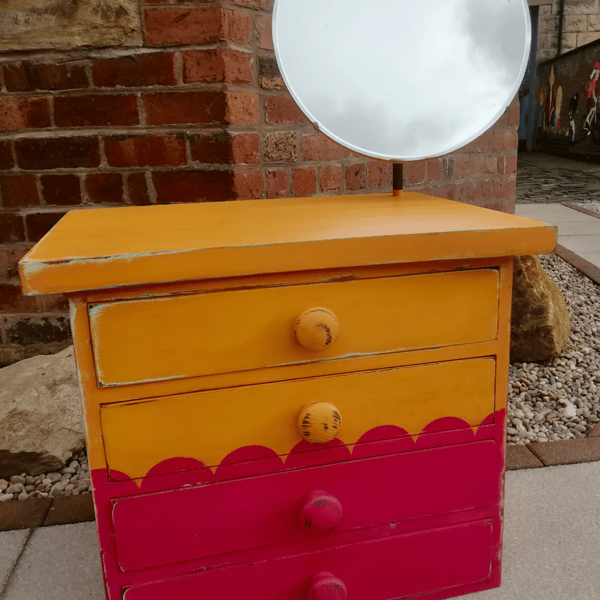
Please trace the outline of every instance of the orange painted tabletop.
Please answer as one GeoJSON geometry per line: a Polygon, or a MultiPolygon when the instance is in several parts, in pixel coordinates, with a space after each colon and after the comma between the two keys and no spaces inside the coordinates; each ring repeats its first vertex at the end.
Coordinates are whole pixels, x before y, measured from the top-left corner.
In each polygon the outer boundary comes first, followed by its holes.
{"type": "Polygon", "coordinates": [[[411,192],[403,192],[400,197],[384,194],[145,206],[71,211],[21,260],[20,268],[24,291],[28,295],[103,289],[121,286],[293,271],[443,260],[508,256],[552,252],[556,243],[556,230],[547,224],[495,211],[411,192]]]}

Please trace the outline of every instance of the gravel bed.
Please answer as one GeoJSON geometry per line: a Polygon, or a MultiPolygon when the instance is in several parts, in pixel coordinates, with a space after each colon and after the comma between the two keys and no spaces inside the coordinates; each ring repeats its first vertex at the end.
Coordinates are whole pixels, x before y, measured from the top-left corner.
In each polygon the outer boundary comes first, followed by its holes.
{"type": "Polygon", "coordinates": [[[588,210],[595,212],[600,213],[600,200],[595,200],[591,199],[577,202],[572,203],[588,210]]]}
{"type": "Polygon", "coordinates": [[[90,493],[91,487],[89,465],[85,451],[75,455],[67,462],[67,466],[58,471],[32,476],[25,473],[13,476],[8,479],[0,479],[0,502],[20,500],[37,497],[50,497],[84,494],[90,493]]]}
{"type": "MultiPolygon", "coordinates": [[[[551,441],[584,437],[600,419],[600,287],[569,264],[555,255],[542,255],[540,260],[545,270],[561,290],[567,304],[571,319],[572,329],[567,348],[563,356],[544,363],[515,363],[510,366],[509,382],[507,443],[525,445],[535,441],[551,441]]],[[[0,480],[0,502],[28,499],[32,497],[64,496],[90,493],[91,485],[87,455],[83,452],[71,459],[61,471],[34,476],[23,474],[0,480]]]]}
{"type": "Polygon", "coordinates": [[[551,441],[585,437],[590,430],[600,419],[600,319],[600,287],[569,264],[555,255],[542,255],[540,260],[545,270],[560,289],[566,302],[571,320],[571,333],[566,351],[561,357],[542,363],[515,363],[510,366],[508,409],[507,413],[508,423],[507,442],[526,445],[534,441],[551,441]]]}

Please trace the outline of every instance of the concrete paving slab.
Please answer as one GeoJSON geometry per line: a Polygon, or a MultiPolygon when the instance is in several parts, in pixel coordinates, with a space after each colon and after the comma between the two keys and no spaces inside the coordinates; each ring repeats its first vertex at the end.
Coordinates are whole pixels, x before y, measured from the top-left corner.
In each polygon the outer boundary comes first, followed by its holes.
{"type": "Polygon", "coordinates": [[[583,252],[592,253],[600,252],[600,236],[559,236],[558,243],[576,254],[581,255],[583,252]]]}
{"type": "Polygon", "coordinates": [[[600,463],[600,462],[507,472],[506,481],[504,544],[502,587],[465,596],[467,600],[598,600],[600,591],[600,463]]]}
{"type": "Polygon", "coordinates": [[[600,236],[600,220],[591,217],[587,217],[591,221],[581,221],[557,222],[551,223],[558,226],[558,232],[559,236],[579,236],[583,235],[590,236],[600,236]]]}
{"type": "Polygon", "coordinates": [[[95,523],[83,523],[40,528],[34,532],[6,588],[3,600],[105,600],[95,523]]]}
{"type": "Polygon", "coordinates": [[[515,208],[515,215],[547,222],[551,218],[553,223],[564,222],[585,222],[587,219],[592,220],[595,218],[557,203],[553,204],[517,204],[515,208]]]}
{"type": "Polygon", "coordinates": [[[0,532],[0,596],[2,595],[2,591],[23,549],[30,534],[30,530],[22,529],[21,530],[5,531],[0,532]]]}

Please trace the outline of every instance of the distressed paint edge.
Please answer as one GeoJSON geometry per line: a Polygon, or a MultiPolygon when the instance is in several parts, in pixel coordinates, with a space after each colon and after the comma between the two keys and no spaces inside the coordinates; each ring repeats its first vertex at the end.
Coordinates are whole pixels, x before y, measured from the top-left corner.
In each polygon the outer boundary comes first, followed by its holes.
{"type": "Polygon", "coordinates": [[[23,287],[27,295],[51,293],[68,293],[142,285],[231,277],[261,275],[285,272],[310,270],[314,268],[313,255],[331,257],[322,269],[439,261],[487,258],[500,258],[504,256],[550,253],[556,249],[556,227],[532,221],[528,227],[427,233],[416,236],[422,243],[411,245],[411,235],[393,235],[256,245],[150,253],[130,254],[119,257],[86,258],[55,261],[40,261],[24,257],[19,264],[23,287]],[[95,283],[82,284],[78,272],[94,266],[95,283]],[[286,247],[285,259],[264,260],[264,256],[271,256],[274,247],[286,247]],[[186,255],[186,266],[173,276],[173,260],[186,255]],[[436,243],[440,237],[450,238],[444,244],[436,243]],[[443,247],[443,253],[434,253],[431,248],[443,247]],[[490,244],[490,236],[497,238],[490,244]],[[331,244],[338,249],[331,252],[331,244]],[[256,265],[263,265],[258,272],[256,265]],[[532,241],[532,232],[537,234],[532,241]]]}

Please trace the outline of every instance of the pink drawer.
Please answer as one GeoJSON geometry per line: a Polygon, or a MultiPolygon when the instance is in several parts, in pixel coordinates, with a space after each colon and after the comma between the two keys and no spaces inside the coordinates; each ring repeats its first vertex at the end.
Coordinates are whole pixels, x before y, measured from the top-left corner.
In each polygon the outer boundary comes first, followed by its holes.
{"type": "Polygon", "coordinates": [[[127,589],[123,600],[164,600],[168,598],[218,600],[248,598],[260,598],[264,600],[308,600],[313,579],[319,573],[327,572],[344,584],[351,600],[385,600],[416,595],[489,580],[488,585],[482,584],[481,589],[499,584],[491,578],[493,549],[492,525],[488,522],[476,522],[380,539],[306,554],[253,564],[214,569],[206,572],[127,589]]]}
{"type": "Polygon", "coordinates": [[[491,440],[367,459],[280,473],[121,499],[116,501],[113,512],[118,562],[124,571],[148,568],[252,548],[332,534],[308,528],[300,515],[308,495],[316,491],[323,491],[337,499],[342,506],[342,515],[333,532],[386,524],[397,521],[485,506],[499,502],[502,466],[495,442],[491,440]]]}

